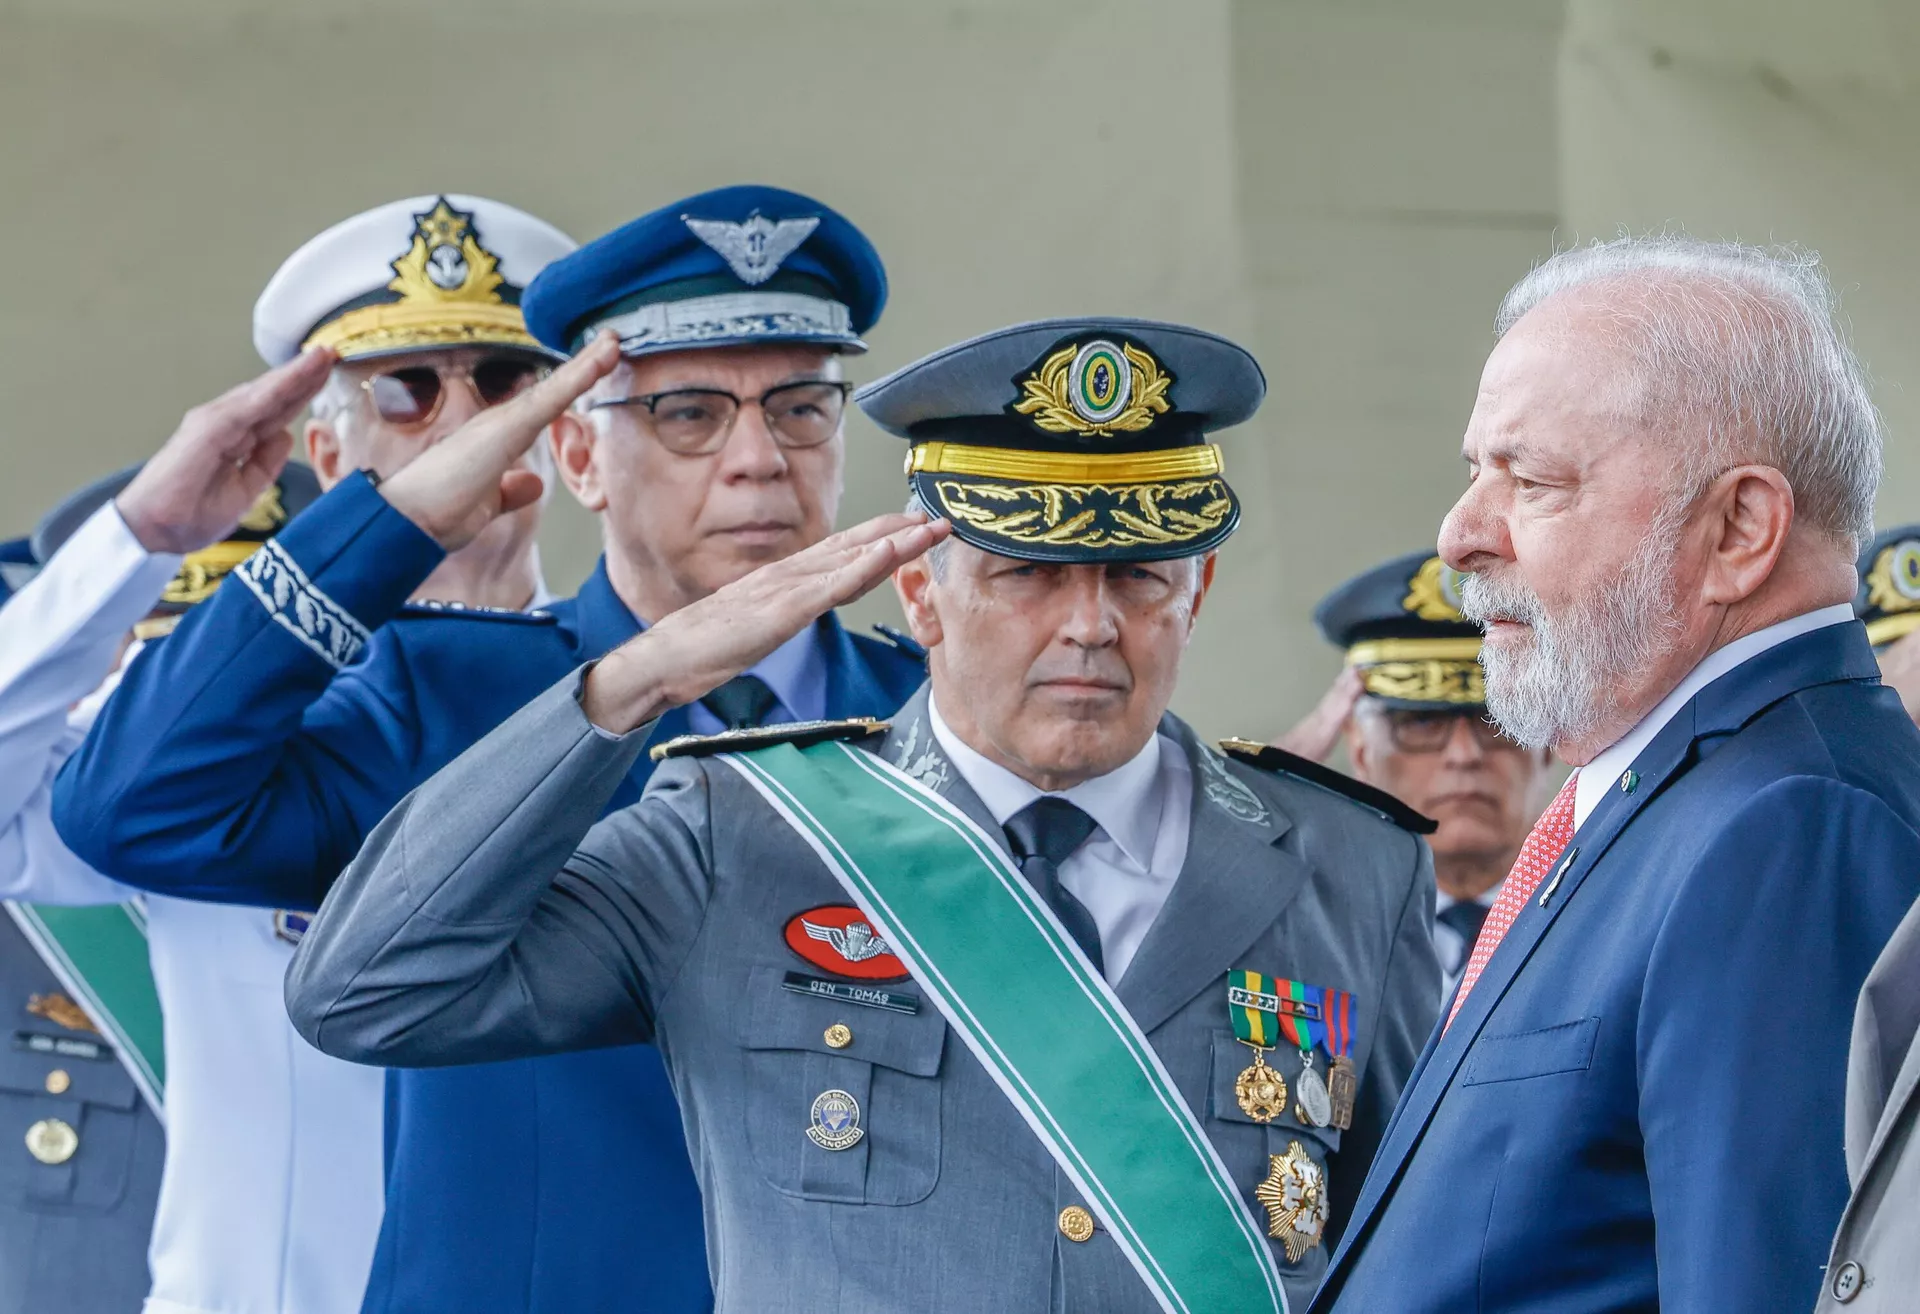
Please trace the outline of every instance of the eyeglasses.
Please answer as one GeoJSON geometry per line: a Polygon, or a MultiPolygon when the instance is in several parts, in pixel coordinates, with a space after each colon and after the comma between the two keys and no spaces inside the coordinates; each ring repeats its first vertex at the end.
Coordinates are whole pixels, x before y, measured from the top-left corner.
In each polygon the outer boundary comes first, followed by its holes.
{"type": "Polygon", "coordinates": [[[497,406],[520,394],[549,373],[549,368],[537,361],[523,356],[501,355],[481,359],[466,370],[440,366],[411,366],[375,375],[360,382],[380,418],[389,424],[415,426],[429,424],[442,409],[450,380],[464,379],[483,409],[497,406]]]}
{"type": "Polygon", "coordinates": [[[1464,720],[1481,749],[1487,752],[1519,751],[1520,745],[1505,736],[1480,710],[1432,711],[1405,709],[1383,709],[1393,746],[1403,753],[1422,754],[1438,752],[1445,748],[1453,736],[1455,725],[1464,720]]]}
{"type": "Polygon", "coordinates": [[[594,402],[589,409],[631,405],[645,410],[644,426],[668,451],[685,456],[711,455],[723,449],[744,406],[751,403],[760,407],[772,436],[780,446],[792,449],[818,447],[838,434],[851,384],[844,381],[806,381],[781,385],[747,400],[720,389],[679,389],[594,402]]]}

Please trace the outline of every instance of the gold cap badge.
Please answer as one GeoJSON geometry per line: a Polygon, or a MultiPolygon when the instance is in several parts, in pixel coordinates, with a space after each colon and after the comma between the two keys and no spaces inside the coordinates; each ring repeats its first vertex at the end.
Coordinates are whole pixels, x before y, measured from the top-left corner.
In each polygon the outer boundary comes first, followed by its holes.
{"type": "Polygon", "coordinates": [[[394,276],[384,289],[397,295],[394,300],[357,306],[324,321],[311,332],[303,346],[326,345],[346,359],[405,351],[476,345],[496,345],[542,350],[525,327],[519,306],[507,302],[500,292],[507,281],[498,270],[499,258],[483,244],[472,213],[455,209],[443,195],[426,213],[417,215],[408,249],[391,263],[394,276]]]}

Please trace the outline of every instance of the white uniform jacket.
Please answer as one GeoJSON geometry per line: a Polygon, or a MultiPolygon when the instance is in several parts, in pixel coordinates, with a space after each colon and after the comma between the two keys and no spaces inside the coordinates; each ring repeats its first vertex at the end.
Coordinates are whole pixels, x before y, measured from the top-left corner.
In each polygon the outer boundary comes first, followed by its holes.
{"type": "Polygon", "coordinates": [[[294,1033],[282,1003],[282,980],[294,946],[277,935],[274,912],[140,895],[89,868],[60,842],[48,815],[52,780],[90,726],[128,631],[151,610],[180,558],[144,551],[110,503],[92,516],[34,580],[0,610],[0,898],[71,906],[140,898],[146,905],[151,962],[165,1023],[167,1155],[150,1255],[153,1283],[145,1314],[357,1314],[382,1216],[383,1073],[323,1056],[294,1033]]]}

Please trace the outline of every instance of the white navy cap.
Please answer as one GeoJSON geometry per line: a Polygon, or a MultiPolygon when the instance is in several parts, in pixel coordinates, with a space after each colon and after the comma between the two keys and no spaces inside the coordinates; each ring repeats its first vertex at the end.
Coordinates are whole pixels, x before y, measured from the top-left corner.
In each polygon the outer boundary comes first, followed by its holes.
{"type": "Polygon", "coordinates": [[[521,292],[549,262],[574,250],[577,244],[551,224],[501,202],[465,194],[438,194],[398,200],[343,220],[304,244],[280,266],[255,304],[253,342],[267,364],[280,365],[311,345],[328,345],[344,360],[465,346],[501,346],[550,355],[526,330],[520,307],[521,292]]]}

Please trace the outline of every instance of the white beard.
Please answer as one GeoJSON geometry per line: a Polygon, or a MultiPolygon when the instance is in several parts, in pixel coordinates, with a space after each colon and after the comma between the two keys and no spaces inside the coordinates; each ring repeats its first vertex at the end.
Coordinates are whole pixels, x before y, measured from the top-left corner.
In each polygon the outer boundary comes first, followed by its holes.
{"type": "Polygon", "coordinates": [[[1612,710],[1607,694],[1671,653],[1684,630],[1674,599],[1672,566],[1687,508],[1677,506],[1659,514],[1620,573],[1596,594],[1574,605],[1567,616],[1549,616],[1539,598],[1517,579],[1471,574],[1462,583],[1463,614],[1479,624],[1502,619],[1527,624],[1531,637],[1524,643],[1484,644],[1481,653],[1489,715],[1506,735],[1530,749],[1577,742],[1591,735],[1612,710]]]}

